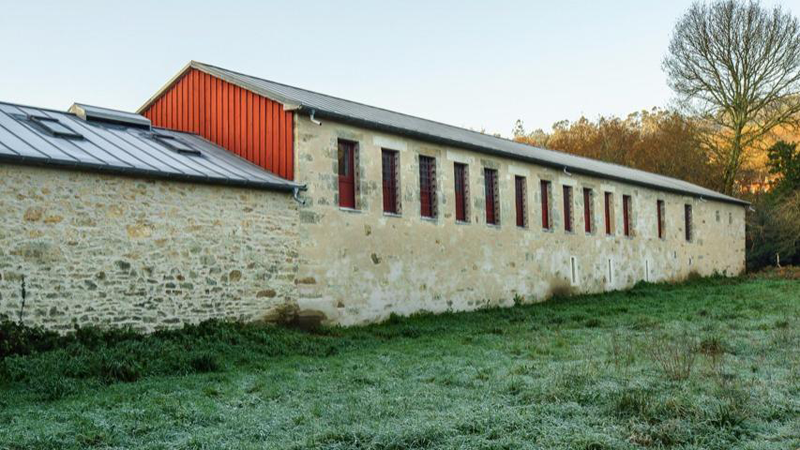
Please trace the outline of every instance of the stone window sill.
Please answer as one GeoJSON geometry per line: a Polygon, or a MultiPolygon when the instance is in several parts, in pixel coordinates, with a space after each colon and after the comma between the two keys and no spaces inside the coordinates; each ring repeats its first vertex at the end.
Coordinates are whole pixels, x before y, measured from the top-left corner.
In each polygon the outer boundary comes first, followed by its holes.
{"type": "Polygon", "coordinates": [[[339,210],[344,212],[351,213],[357,213],[359,214],[363,212],[362,210],[351,208],[343,207],[339,207],[339,210]]]}

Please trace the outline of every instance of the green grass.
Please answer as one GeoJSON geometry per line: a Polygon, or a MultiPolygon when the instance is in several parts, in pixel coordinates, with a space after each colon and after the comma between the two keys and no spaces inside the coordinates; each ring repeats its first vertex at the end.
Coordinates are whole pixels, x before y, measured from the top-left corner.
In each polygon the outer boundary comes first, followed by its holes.
{"type": "Polygon", "coordinates": [[[346,329],[328,328],[312,333],[275,327],[214,322],[146,337],[84,329],[81,335],[46,343],[42,349],[18,351],[0,362],[0,448],[189,448],[312,448],[337,449],[473,448],[496,449],[537,448],[592,449],[628,448],[793,449],[800,447],[800,281],[758,278],[714,279],[679,285],[641,285],[630,291],[554,300],[547,303],[465,313],[395,318],[381,325],[346,329]]]}

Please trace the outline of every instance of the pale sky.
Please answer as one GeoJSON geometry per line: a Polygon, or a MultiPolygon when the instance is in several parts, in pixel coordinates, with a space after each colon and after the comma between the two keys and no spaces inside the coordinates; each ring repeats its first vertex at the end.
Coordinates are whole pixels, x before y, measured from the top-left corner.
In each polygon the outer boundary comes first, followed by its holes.
{"type": "MultiPolygon", "coordinates": [[[[132,111],[136,109],[191,59],[260,77],[438,121],[509,136],[516,119],[521,118],[527,129],[549,129],[557,120],[612,114],[622,116],[637,110],[667,105],[671,97],[661,66],[673,25],[692,1],[466,1],[228,1],[175,0],[114,2],[110,1],[26,1],[0,0],[0,100],[64,110],[74,101],[132,111]]],[[[796,14],[800,13],[800,0],[766,1],[768,5],[779,3],[796,14]]]]}

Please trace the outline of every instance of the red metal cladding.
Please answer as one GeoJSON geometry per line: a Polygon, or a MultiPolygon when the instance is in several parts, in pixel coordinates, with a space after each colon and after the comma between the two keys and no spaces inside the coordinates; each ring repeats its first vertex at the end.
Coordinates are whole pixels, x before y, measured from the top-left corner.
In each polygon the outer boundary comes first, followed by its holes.
{"type": "Polygon", "coordinates": [[[281,104],[195,69],[190,69],[160,97],[144,111],[143,115],[151,120],[154,126],[199,134],[205,138],[277,175],[290,180],[294,180],[293,129],[293,112],[284,110],[281,104]]]}

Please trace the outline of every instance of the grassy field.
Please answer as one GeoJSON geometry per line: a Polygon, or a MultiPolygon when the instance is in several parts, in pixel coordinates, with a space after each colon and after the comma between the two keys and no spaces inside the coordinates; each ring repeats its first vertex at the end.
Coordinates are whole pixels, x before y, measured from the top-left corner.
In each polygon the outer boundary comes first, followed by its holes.
{"type": "Polygon", "coordinates": [[[397,318],[376,326],[306,332],[276,327],[220,323],[210,323],[144,338],[128,333],[104,334],[91,330],[40,345],[45,351],[5,357],[0,363],[0,448],[187,448],[311,448],[334,449],[478,448],[491,449],[542,448],[597,449],[624,448],[800,449],[800,280],[756,278],[698,280],[681,285],[641,285],[630,291],[553,300],[547,303],[465,313],[397,318]]]}

